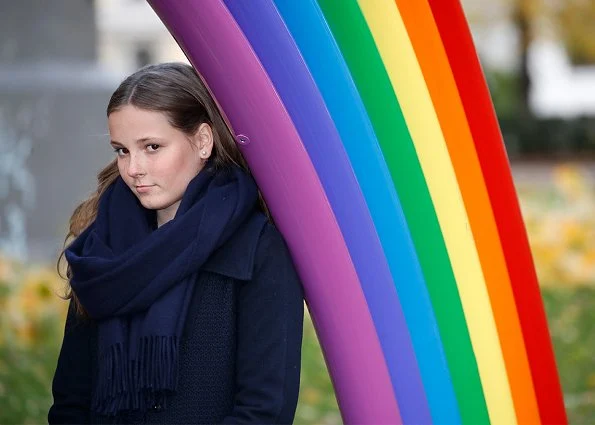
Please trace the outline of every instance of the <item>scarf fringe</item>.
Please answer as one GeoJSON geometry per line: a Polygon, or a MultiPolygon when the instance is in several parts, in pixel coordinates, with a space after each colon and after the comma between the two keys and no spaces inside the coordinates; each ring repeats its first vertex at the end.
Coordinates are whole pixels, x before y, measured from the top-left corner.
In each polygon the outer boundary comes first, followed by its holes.
{"type": "Polygon", "coordinates": [[[104,415],[113,416],[122,411],[140,410],[145,411],[157,404],[166,407],[166,393],[176,391],[178,380],[178,342],[176,336],[153,336],[140,338],[137,348],[136,360],[125,361],[129,356],[124,354],[123,344],[119,343],[113,345],[99,357],[99,370],[98,383],[93,398],[93,410],[104,415]]]}

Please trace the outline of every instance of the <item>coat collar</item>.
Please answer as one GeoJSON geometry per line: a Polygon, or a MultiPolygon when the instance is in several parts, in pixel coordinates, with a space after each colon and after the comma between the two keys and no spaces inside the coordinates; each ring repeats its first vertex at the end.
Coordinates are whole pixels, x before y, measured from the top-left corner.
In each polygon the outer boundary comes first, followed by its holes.
{"type": "Polygon", "coordinates": [[[261,213],[259,212],[254,214],[232,235],[228,241],[214,252],[203,266],[201,270],[212,272],[236,279],[241,280],[249,280],[252,278],[257,247],[260,236],[268,219],[261,213]]]}

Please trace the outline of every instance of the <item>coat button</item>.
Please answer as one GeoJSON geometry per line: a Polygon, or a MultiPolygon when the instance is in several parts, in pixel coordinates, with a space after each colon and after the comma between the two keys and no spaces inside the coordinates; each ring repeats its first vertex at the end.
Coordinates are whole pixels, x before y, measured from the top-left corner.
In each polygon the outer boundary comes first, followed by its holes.
{"type": "Polygon", "coordinates": [[[157,411],[161,411],[162,410],[162,406],[160,404],[157,404],[153,405],[153,410],[157,411]]]}

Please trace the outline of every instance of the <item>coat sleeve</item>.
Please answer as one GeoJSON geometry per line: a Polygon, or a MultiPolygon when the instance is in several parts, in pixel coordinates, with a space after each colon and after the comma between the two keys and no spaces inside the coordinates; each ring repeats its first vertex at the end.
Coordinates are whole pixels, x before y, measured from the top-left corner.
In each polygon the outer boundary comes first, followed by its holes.
{"type": "Polygon", "coordinates": [[[238,303],[238,323],[236,377],[236,391],[233,410],[222,422],[226,424],[268,424],[293,423],[299,391],[303,326],[303,289],[284,241],[273,225],[267,224],[261,236],[256,253],[253,279],[240,284],[238,303]]]}
{"type": "Polygon", "coordinates": [[[91,385],[92,376],[91,359],[92,332],[94,328],[90,322],[77,316],[74,310],[74,306],[71,301],[68,312],[63,341],[52,385],[53,403],[49,410],[48,417],[48,424],[82,424],[90,422],[91,385]]]}

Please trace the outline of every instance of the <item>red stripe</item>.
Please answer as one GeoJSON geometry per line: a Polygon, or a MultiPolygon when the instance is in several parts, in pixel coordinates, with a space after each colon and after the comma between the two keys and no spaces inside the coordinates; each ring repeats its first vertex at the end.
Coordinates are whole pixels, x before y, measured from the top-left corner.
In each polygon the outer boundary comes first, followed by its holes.
{"type": "Polygon", "coordinates": [[[568,424],[551,341],[532,257],[500,130],[489,93],[462,7],[459,0],[428,0],[445,47],[470,126],[494,213],[511,280],[533,378],[541,420],[545,424],[568,424]]]}

